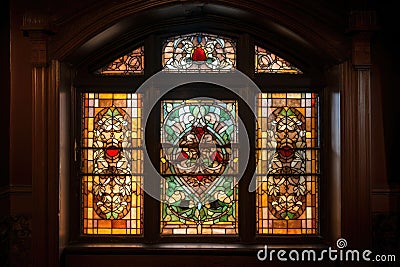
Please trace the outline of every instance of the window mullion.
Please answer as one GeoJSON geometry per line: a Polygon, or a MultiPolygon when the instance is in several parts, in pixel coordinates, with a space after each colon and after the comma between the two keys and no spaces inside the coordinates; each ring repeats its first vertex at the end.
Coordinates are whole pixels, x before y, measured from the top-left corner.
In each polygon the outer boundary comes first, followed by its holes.
{"type": "MultiPolygon", "coordinates": [[[[144,201],[144,238],[145,242],[152,243],[157,242],[160,237],[160,202],[145,192],[144,201]]],[[[155,105],[153,110],[144,110],[144,114],[151,112],[148,120],[143,122],[143,127],[146,127],[146,135],[145,140],[153,140],[150,142],[144,143],[145,149],[149,155],[150,159],[159,159],[160,150],[159,147],[153,144],[159,144],[159,126],[160,124],[159,119],[160,109],[159,105],[155,105]]],[[[147,78],[156,73],[161,69],[161,44],[159,38],[154,35],[149,35],[145,41],[145,77],[147,78]]],[[[144,166],[144,178],[145,188],[155,181],[151,181],[152,177],[149,177],[149,168],[156,168],[158,171],[159,163],[155,162],[154,166],[144,166]]],[[[148,99],[147,92],[143,98],[148,99]]],[[[150,107],[145,106],[142,108],[146,109],[150,107]]],[[[143,163],[149,163],[151,162],[145,161],[143,163]]]]}
{"type": "MultiPolygon", "coordinates": [[[[249,192],[250,185],[256,166],[255,147],[255,121],[254,116],[249,108],[245,106],[244,102],[240,100],[239,105],[241,110],[240,115],[242,121],[245,125],[247,132],[247,136],[250,147],[249,159],[242,158],[238,159],[240,164],[248,165],[242,177],[240,177],[239,186],[239,233],[241,241],[245,243],[251,243],[255,238],[255,229],[256,217],[255,213],[256,209],[255,204],[255,192],[249,192]]],[[[240,140],[238,145],[245,143],[240,140]]],[[[243,132],[241,136],[245,137],[243,132]]],[[[244,166],[239,167],[243,168],[244,166]]]]}
{"type": "MultiPolygon", "coordinates": [[[[254,146],[255,142],[255,124],[254,115],[248,107],[246,107],[244,101],[239,101],[240,118],[245,124],[248,136],[250,147],[250,155],[249,159],[241,159],[239,164],[247,164],[247,169],[242,177],[240,177],[239,186],[239,235],[242,242],[249,243],[253,241],[255,237],[255,192],[249,192],[249,186],[256,166],[255,157],[254,158],[255,152],[254,146]]],[[[237,68],[249,77],[254,79],[254,39],[248,34],[243,34],[239,36],[237,47],[237,68]]],[[[243,95],[250,93],[244,87],[243,90],[243,95]]]]}

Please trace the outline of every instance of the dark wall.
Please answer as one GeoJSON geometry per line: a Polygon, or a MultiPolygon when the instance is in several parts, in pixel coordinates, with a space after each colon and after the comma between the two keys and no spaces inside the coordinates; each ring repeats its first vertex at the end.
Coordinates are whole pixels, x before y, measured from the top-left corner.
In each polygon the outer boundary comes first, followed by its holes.
{"type": "Polygon", "coordinates": [[[9,183],[9,152],[10,144],[9,146],[10,137],[9,133],[10,125],[10,14],[9,1],[7,0],[3,2],[4,8],[0,9],[0,17],[1,19],[0,32],[0,105],[2,112],[0,138],[0,150],[2,154],[2,161],[0,165],[0,206],[2,207],[3,211],[0,217],[0,262],[8,263],[9,237],[9,223],[10,203],[7,191],[9,183]]]}
{"type": "Polygon", "coordinates": [[[31,67],[31,50],[29,40],[25,38],[21,30],[22,26],[23,16],[26,10],[32,8],[32,3],[25,4],[23,0],[15,0],[10,2],[11,8],[10,16],[11,22],[10,28],[12,32],[10,36],[11,40],[10,46],[11,50],[11,89],[10,112],[10,118],[11,122],[10,127],[10,185],[27,187],[32,184],[31,170],[32,166],[31,162],[32,134],[32,124],[31,120],[32,106],[32,97],[31,82],[32,78],[31,67]]]}
{"type": "Polygon", "coordinates": [[[400,176],[398,169],[400,157],[400,139],[398,134],[400,130],[400,108],[399,104],[400,94],[399,86],[400,82],[400,52],[397,41],[400,30],[398,26],[398,11],[395,7],[394,1],[380,1],[375,3],[379,25],[379,29],[374,35],[372,41],[372,60],[373,64],[372,75],[372,82],[373,94],[372,103],[373,107],[372,120],[373,135],[372,143],[374,150],[377,154],[375,160],[376,164],[372,174],[373,179],[371,200],[372,200],[373,238],[374,250],[386,252],[390,251],[398,251],[400,244],[400,176]]]}
{"type": "MultiPolygon", "coordinates": [[[[400,139],[398,135],[400,128],[400,110],[399,106],[400,94],[399,83],[400,85],[400,52],[397,39],[400,33],[400,29],[398,26],[398,14],[395,5],[392,1],[380,1],[383,2],[377,6],[380,29],[375,35],[373,42],[374,49],[373,59],[376,64],[375,72],[377,76],[376,86],[381,89],[382,95],[382,109],[383,113],[382,119],[384,123],[384,134],[387,168],[387,182],[391,185],[396,186],[400,186],[400,175],[397,169],[400,158],[400,139]]],[[[379,178],[384,180],[384,177],[379,178]]]]}
{"type": "Polygon", "coordinates": [[[9,130],[10,116],[9,112],[10,108],[10,42],[10,17],[9,0],[3,2],[3,7],[0,11],[1,24],[0,33],[1,38],[0,41],[1,42],[0,47],[0,77],[1,82],[0,97],[0,106],[2,109],[2,129],[0,137],[0,151],[2,152],[3,156],[2,164],[0,164],[0,173],[1,177],[0,182],[0,187],[3,186],[8,185],[9,181],[9,130]]]}

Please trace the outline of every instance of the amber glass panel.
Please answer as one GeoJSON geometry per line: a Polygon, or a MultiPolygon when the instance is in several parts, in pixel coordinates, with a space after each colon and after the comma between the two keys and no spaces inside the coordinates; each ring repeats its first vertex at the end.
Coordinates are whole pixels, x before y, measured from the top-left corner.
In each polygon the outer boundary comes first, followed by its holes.
{"type": "Polygon", "coordinates": [[[163,202],[161,206],[161,234],[166,235],[182,234],[187,235],[198,234],[233,235],[237,234],[237,226],[238,222],[237,211],[238,189],[236,185],[236,180],[238,159],[237,128],[237,101],[193,100],[168,100],[162,102],[161,124],[162,129],[161,134],[162,144],[160,166],[160,171],[164,178],[162,183],[161,196],[163,202]]]}
{"type": "Polygon", "coordinates": [[[144,74],[144,46],[142,46],[129,53],[117,59],[100,69],[95,72],[96,74],[107,75],[125,75],[144,74]]]}
{"type": "Polygon", "coordinates": [[[257,98],[257,171],[257,189],[256,193],[257,221],[257,234],[318,234],[318,203],[319,159],[319,130],[318,121],[319,117],[318,98],[315,93],[260,93],[257,98]]]}
{"type": "Polygon", "coordinates": [[[255,45],[255,73],[279,73],[298,74],[303,73],[297,68],[287,61],[270,52],[265,49],[255,45]]]}
{"type": "Polygon", "coordinates": [[[143,228],[143,192],[141,187],[143,180],[142,124],[141,120],[142,106],[140,95],[135,94],[95,93],[83,93],[82,98],[82,134],[80,150],[81,154],[81,178],[82,192],[81,196],[82,204],[83,234],[112,234],[141,235],[143,228]]]}

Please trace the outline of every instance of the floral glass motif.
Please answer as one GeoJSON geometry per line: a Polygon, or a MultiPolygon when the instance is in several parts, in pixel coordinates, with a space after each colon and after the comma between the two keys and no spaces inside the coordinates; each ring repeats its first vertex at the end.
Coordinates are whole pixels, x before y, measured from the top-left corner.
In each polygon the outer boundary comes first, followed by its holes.
{"type": "Polygon", "coordinates": [[[255,73],[275,73],[298,74],[302,74],[302,71],[295,67],[291,64],[285,60],[270,52],[265,49],[255,45],[255,73]]]}
{"type": "Polygon", "coordinates": [[[196,33],[192,34],[177,36],[167,40],[164,44],[162,56],[163,71],[203,72],[228,71],[234,69],[236,66],[236,59],[235,42],[231,39],[203,33],[196,33]]]}
{"type": "Polygon", "coordinates": [[[144,74],[144,46],[142,46],[129,53],[115,60],[106,66],[100,69],[95,72],[96,74],[107,75],[127,75],[144,74]]]}
{"type": "Polygon", "coordinates": [[[238,193],[236,183],[237,166],[238,162],[237,135],[237,101],[231,101],[203,100],[174,100],[162,101],[161,128],[162,126],[161,137],[162,143],[160,169],[164,179],[162,183],[161,196],[162,200],[161,211],[161,235],[182,234],[237,234],[237,205],[238,193]]]}
{"type": "Polygon", "coordinates": [[[143,193],[141,188],[143,177],[143,157],[141,137],[142,133],[141,124],[141,96],[136,94],[94,93],[83,93],[82,98],[82,138],[80,150],[82,159],[81,164],[82,198],[83,234],[128,234],[137,235],[142,234],[143,224],[143,193]]]}
{"type": "Polygon", "coordinates": [[[257,161],[257,189],[256,193],[257,217],[257,234],[318,234],[318,191],[319,169],[319,135],[318,120],[319,116],[318,99],[316,93],[260,93],[257,98],[257,161]]]}

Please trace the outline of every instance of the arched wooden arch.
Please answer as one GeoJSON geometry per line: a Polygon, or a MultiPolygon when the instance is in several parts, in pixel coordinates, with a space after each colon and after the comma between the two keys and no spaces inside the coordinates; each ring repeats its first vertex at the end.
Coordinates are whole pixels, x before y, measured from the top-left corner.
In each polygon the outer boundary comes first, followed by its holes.
{"type": "Polygon", "coordinates": [[[103,3],[73,15],[67,20],[61,18],[53,22],[55,31],[63,34],[56,34],[49,44],[49,56],[62,61],[78,62],[83,57],[106,45],[112,38],[127,38],[131,36],[140,37],[155,31],[168,31],[176,32],[176,27],[201,21],[202,25],[218,29],[230,27],[234,31],[245,31],[270,44],[275,51],[284,51],[288,54],[309,56],[308,61],[314,64],[323,64],[327,66],[340,62],[349,57],[350,39],[342,33],[348,25],[343,25],[342,17],[346,14],[337,14],[332,11],[329,6],[313,6],[316,17],[306,16],[310,11],[309,6],[291,1],[280,2],[272,1],[255,2],[247,1],[232,1],[194,2],[186,1],[179,2],[173,1],[116,1],[103,3]]]}

